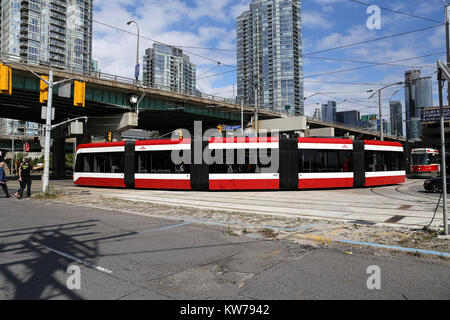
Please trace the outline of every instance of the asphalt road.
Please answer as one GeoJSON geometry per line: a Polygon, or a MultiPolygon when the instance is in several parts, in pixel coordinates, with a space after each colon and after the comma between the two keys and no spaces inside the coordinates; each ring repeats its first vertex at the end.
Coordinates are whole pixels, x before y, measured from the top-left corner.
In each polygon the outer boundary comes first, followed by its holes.
{"type": "Polygon", "coordinates": [[[340,249],[314,247],[276,240],[232,236],[217,228],[101,210],[30,200],[17,200],[0,198],[0,299],[450,299],[450,270],[448,261],[404,256],[375,255],[362,252],[345,253],[340,249]],[[371,290],[367,289],[367,268],[372,265],[380,266],[381,275],[381,290],[371,290]],[[66,286],[70,275],[66,271],[70,265],[79,265],[81,272],[81,290],[71,290],[66,286]]]}
{"type": "MultiPolygon", "coordinates": [[[[175,191],[165,190],[139,190],[104,188],[82,187],[74,185],[71,180],[51,181],[54,190],[78,193],[87,191],[94,195],[106,196],[114,198],[172,206],[177,206],[210,210],[220,210],[230,212],[246,212],[259,215],[323,220],[340,222],[420,228],[426,225],[431,221],[440,195],[424,192],[423,187],[424,179],[409,179],[405,184],[370,188],[352,189],[335,189],[291,191],[252,191],[218,192],[175,191]]],[[[443,228],[442,214],[437,214],[431,227],[438,228],[443,228]]],[[[38,192],[41,187],[40,181],[33,181],[32,189],[38,192]]],[[[19,185],[12,181],[8,184],[13,189],[19,185]]],[[[442,213],[442,202],[438,212],[442,213]]]]}

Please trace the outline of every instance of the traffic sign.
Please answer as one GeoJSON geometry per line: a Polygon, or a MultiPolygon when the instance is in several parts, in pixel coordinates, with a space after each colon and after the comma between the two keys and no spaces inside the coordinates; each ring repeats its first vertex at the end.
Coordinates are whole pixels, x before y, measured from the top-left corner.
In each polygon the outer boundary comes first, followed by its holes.
{"type": "MultiPolygon", "coordinates": [[[[41,119],[46,120],[47,116],[47,107],[45,106],[43,106],[41,110],[41,119]]],[[[52,122],[55,118],[55,108],[52,108],[52,120],[51,118],[52,122]]]]}
{"type": "Polygon", "coordinates": [[[139,77],[140,69],[140,64],[137,64],[135,68],[135,78],[138,78],[139,77]]]}
{"type": "Polygon", "coordinates": [[[365,115],[361,116],[361,121],[364,121],[377,120],[377,115],[375,114],[371,115],[365,115]]]}
{"type": "Polygon", "coordinates": [[[237,130],[241,129],[241,126],[239,125],[237,126],[227,126],[226,125],[225,130],[237,130]]]}

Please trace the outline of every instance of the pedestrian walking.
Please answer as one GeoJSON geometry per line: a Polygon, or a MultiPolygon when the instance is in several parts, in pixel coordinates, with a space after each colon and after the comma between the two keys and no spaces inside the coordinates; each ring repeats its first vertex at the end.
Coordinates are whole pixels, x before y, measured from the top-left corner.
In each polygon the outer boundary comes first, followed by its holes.
{"type": "Polygon", "coordinates": [[[31,166],[29,161],[28,160],[24,160],[20,166],[19,169],[19,176],[20,188],[16,194],[15,195],[18,199],[23,199],[23,193],[25,189],[26,186],[27,190],[27,198],[31,197],[31,182],[32,184],[31,175],[31,166]]]}
{"type": "Polygon", "coordinates": [[[3,162],[1,162],[0,165],[0,185],[1,185],[3,190],[6,195],[6,198],[10,198],[10,197],[7,185],[6,179],[6,175],[5,168],[6,164],[3,162]]]}

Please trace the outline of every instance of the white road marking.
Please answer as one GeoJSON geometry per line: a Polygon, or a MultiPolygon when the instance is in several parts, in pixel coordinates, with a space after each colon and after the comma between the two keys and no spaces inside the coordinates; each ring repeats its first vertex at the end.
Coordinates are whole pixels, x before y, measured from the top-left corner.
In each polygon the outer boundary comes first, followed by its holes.
{"type": "Polygon", "coordinates": [[[85,261],[78,258],[62,252],[51,248],[41,244],[34,242],[30,243],[36,246],[45,248],[47,250],[62,256],[71,260],[73,260],[77,262],[95,270],[109,274],[113,273],[112,271],[102,267],[85,261]]]}

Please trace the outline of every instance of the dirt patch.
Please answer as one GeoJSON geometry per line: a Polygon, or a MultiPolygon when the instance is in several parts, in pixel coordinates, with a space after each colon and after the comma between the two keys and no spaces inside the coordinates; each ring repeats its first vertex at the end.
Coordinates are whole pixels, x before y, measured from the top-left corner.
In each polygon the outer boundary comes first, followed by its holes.
{"type": "MultiPolygon", "coordinates": [[[[304,243],[329,244],[335,240],[348,240],[353,241],[436,251],[450,253],[450,241],[438,238],[437,233],[433,233],[402,227],[395,228],[386,226],[349,223],[321,220],[315,220],[278,216],[263,215],[241,212],[233,212],[195,208],[162,205],[144,201],[134,201],[89,194],[73,194],[69,195],[59,195],[53,199],[44,199],[48,201],[89,207],[113,211],[120,213],[128,213],[152,217],[169,219],[209,225],[222,228],[228,236],[244,236],[248,234],[259,234],[266,238],[273,239],[284,239],[304,243]]],[[[423,256],[421,253],[416,256],[423,256]]]]}

